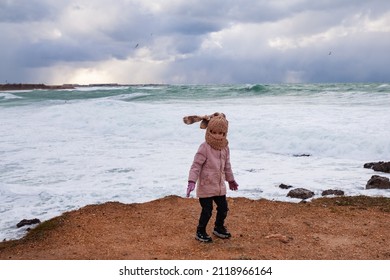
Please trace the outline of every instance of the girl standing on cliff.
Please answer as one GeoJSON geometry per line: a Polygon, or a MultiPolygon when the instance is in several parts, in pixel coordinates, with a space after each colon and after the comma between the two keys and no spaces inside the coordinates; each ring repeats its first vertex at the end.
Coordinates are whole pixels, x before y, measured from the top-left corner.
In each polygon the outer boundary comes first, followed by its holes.
{"type": "Polygon", "coordinates": [[[239,188],[235,180],[233,174],[230,161],[230,152],[227,139],[228,123],[226,116],[222,113],[214,113],[213,115],[205,116],[188,116],[183,118],[184,123],[189,124],[201,121],[200,128],[206,129],[205,140],[200,146],[195,156],[189,172],[187,192],[187,197],[189,197],[191,192],[195,189],[195,185],[197,181],[197,188],[196,193],[202,209],[201,212],[195,238],[200,241],[205,242],[211,242],[212,238],[207,234],[206,229],[208,223],[212,215],[213,206],[213,202],[215,202],[217,209],[215,224],[213,234],[220,238],[230,238],[231,235],[224,224],[229,209],[226,197],[226,188],[225,181],[228,181],[230,189],[235,191],[239,188]]]}

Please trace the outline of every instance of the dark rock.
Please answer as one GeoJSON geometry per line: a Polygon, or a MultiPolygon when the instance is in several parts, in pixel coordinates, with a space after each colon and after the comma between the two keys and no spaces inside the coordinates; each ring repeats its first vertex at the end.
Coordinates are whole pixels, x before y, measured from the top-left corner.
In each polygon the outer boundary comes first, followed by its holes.
{"type": "Polygon", "coordinates": [[[289,189],[293,187],[294,186],[283,184],[283,183],[279,185],[279,188],[284,189],[289,189]]]}
{"type": "Polygon", "coordinates": [[[344,191],[340,190],[335,190],[330,189],[326,190],[322,192],[322,196],[333,195],[342,196],[344,195],[344,191]]]}
{"type": "Polygon", "coordinates": [[[296,188],[298,189],[294,189],[288,192],[287,196],[290,197],[295,198],[306,199],[310,198],[314,196],[314,192],[311,191],[303,188],[296,188]]]}
{"type": "Polygon", "coordinates": [[[312,155],[308,154],[295,154],[292,156],[297,157],[309,157],[312,155]]]}
{"type": "Polygon", "coordinates": [[[16,226],[19,228],[24,226],[26,225],[30,225],[37,224],[41,222],[39,219],[35,218],[36,219],[24,219],[19,222],[16,226]]]}
{"type": "Polygon", "coordinates": [[[245,170],[251,173],[255,173],[260,171],[262,169],[249,169],[245,170]]]}
{"type": "Polygon", "coordinates": [[[366,163],[364,164],[364,168],[372,169],[373,165],[376,163],[373,162],[369,162],[371,163],[366,163]]]}
{"type": "Polygon", "coordinates": [[[390,182],[389,178],[376,175],[373,175],[370,180],[369,179],[366,185],[366,189],[390,189],[390,182]]]}
{"type": "Polygon", "coordinates": [[[378,162],[374,162],[366,163],[364,164],[364,168],[369,168],[375,170],[373,171],[381,172],[390,173],[390,162],[385,162],[382,161],[378,162]]]}

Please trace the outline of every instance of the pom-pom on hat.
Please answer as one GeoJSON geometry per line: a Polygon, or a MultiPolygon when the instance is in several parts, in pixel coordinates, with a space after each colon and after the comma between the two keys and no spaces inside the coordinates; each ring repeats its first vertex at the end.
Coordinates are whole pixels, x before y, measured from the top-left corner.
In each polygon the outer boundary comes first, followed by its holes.
{"type": "Polygon", "coordinates": [[[183,118],[184,123],[188,124],[192,124],[196,122],[200,122],[200,129],[206,129],[206,133],[205,138],[207,143],[213,148],[217,150],[220,150],[224,148],[228,145],[227,135],[228,129],[228,122],[224,113],[215,113],[211,115],[198,116],[198,115],[187,116],[183,118]]]}

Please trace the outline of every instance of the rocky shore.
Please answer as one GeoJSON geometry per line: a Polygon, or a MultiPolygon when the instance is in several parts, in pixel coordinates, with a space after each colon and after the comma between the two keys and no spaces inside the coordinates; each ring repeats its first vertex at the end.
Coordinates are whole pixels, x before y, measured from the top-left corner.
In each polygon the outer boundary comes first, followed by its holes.
{"type": "MultiPolygon", "coordinates": [[[[229,210],[227,225],[233,236],[230,240],[215,238],[211,244],[199,243],[194,237],[200,209],[197,199],[170,196],[146,203],[125,204],[117,202],[108,202],[97,205],[89,205],[43,222],[37,219],[24,219],[15,226],[27,228],[28,232],[25,237],[19,240],[4,241],[0,243],[0,259],[139,259],[143,260],[164,259],[267,259],[332,260],[349,259],[353,260],[382,259],[390,260],[389,222],[390,218],[390,198],[361,196],[351,197],[345,196],[342,190],[325,190],[320,198],[313,198],[313,191],[284,184],[278,186],[288,191],[287,196],[302,199],[301,203],[278,202],[263,199],[255,200],[244,198],[228,198],[229,210]],[[30,225],[39,224],[31,230],[30,225]]],[[[366,188],[390,189],[390,183],[387,177],[373,175],[367,183],[366,188]]],[[[365,163],[364,168],[371,168],[375,171],[389,173],[390,162],[365,163]]],[[[208,231],[212,231],[213,216],[208,231]]]]}
{"type": "MultiPolygon", "coordinates": [[[[308,189],[299,187],[294,187],[294,186],[282,183],[278,186],[282,189],[289,190],[287,194],[288,197],[301,199],[304,200],[309,199],[314,197],[314,192],[308,189]]],[[[388,177],[377,175],[372,175],[372,177],[367,181],[366,185],[366,189],[383,189],[390,190],[390,181],[388,177]]],[[[364,168],[372,169],[377,172],[390,173],[390,162],[379,161],[381,162],[370,162],[363,165],[364,168]]],[[[324,190],[321,194],[323,196],[335,195],[340,196],[344,196],[344,191],[335,189],[324,190]]]]}

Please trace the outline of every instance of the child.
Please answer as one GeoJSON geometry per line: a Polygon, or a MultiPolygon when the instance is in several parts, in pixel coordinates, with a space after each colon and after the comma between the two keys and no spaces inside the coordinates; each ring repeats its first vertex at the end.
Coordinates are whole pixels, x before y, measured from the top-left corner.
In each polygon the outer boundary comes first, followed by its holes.
{"type": "Polygon", "coordinates": [[[228,207],[226,196],[226,191],[225,180],[229,182],[229,188],[234,191],[238,189],[238,185],[235,181],[231,167],[230,160],[230,152],[227,139],[228,123],[226,116],[222,113],[214,113],[213,115],[207,116],[187,116],[182,119],[187,124],[191,124],[195,122],[201,121],[200,128],[206,129],[205,140],[200,146],[195,156],[189,172],[187,194],[187,198],[194,189],[197,181],[197,188],[196,193],[202,208],[195,238],[200,241],[205,242],[212,242],[212,238],[206,232],[206,227],[212,215],[213,205],[213,200],[217,206],[217,212],[213,234],[221,238],[230,238],[231,235],[224,225],[225,218],[227,217],[228,207]]]}

